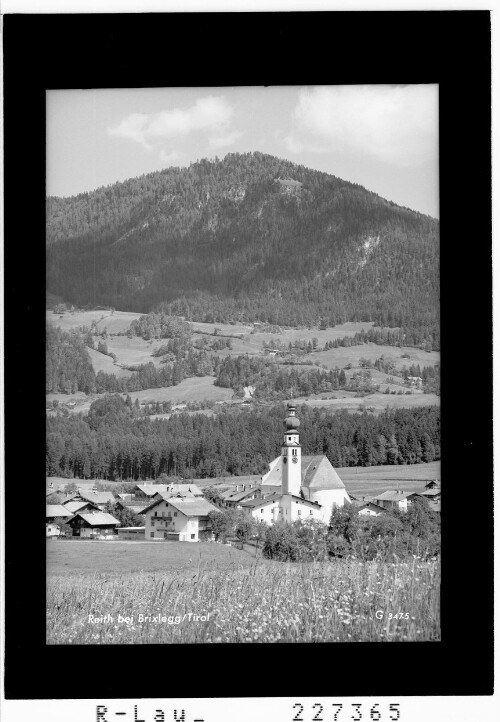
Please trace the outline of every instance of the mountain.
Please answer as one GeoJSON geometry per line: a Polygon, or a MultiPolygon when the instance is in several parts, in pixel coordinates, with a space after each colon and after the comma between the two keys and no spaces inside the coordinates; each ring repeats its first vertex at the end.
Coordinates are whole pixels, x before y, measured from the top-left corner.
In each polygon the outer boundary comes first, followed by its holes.
{"type": "Polygon", "coordinates": [[[349,320],[374,321],[380,324],[419,330],[419,334],[436,340],[439,326],[439,221],[388,201],[362,187],[275,157],[257,152],[227,155],[223,160],[202,160],[184,168],[170,168],[69,198],[47,198],[47,290],[78,306],[108,305],[123,310],[147,312],[156,307],[195,320],[214,322],[258,320],[289,325],[316,323],[323,317],[333,324],[349,320]]]}

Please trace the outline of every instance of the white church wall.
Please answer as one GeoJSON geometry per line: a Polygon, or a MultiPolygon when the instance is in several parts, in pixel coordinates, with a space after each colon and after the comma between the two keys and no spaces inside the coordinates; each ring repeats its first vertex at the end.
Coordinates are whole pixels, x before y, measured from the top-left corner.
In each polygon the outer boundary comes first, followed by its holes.
{"type": "Polygon", "coordinates": [[[332,510],[334,506],[340,507],[349,502],[349,498],[345,489],[331,489],[327,490],[310,490],[310,500],[318,502],[321,506],[321,521],[328,524],[331,516],[332,510]]]}
{"type": "Polygon", "coordinates": [[[253,509],[251,513],[253,518],[258,521],[262,521],[269,525],[278,519],[279,513],[279,505],[277,501],[259,508],[253,509]]]}

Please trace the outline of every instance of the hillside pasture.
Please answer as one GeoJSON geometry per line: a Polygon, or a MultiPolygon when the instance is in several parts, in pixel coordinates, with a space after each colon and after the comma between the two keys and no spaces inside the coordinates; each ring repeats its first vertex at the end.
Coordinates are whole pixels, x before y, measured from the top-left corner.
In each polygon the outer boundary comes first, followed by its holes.
{"type": "Polygon", "coordinates": [[[325,351],[316,352],[308,355],[312,362],[318,361],[331,369],[336,367],[343,368],[350,363],[353,368],[345,373],[349,376],[355,370],[359,370],[359,360],[363,358],[373,362],[383,355],[385,360],[394,362],[396,369],[401,370],[404,366],[408,367],[412,365],[432,366],[440,361],[440,355],[438,351],[427,352],[421,349],[410,347],[382,346],[372,343],[368,343],[357,346],[336,348],[325,351]],[[410,358],[402,358],[402,354],[407,354],[410,358]]]}
{"type": "Polygon", "coordinates": [[[130,392],[130,396],[134,402],[137,397],[140,403],[148,403],[168,401],[175,403],[206,400],[211,401],[230,401],[234,393],[232,389],[219,387],[214,385],[215,378],[212,376],[204,376],[202,377],[193,377],[185,379],[176,386],[148,389],[135,392],[130,392]]]}
{"type": "Polygon", "coordinates": [[[46,311],[46,316],[47,322],[66,331],[82,327],[86,327],[90,328],[93,321],[97,322],[97,328],[101,333],[105,327],[110,334],[125,333],[134,319],[138,319],[141,314],[137,313],[117,311],[113,313],[107,310],[97,310],[95,311],[67,311],[62,314],[55,314],[51,311],[46,311]]]}
{"type": "Polygon", "coordinates": [[[100,371],[110,374],[112,374],[119,378],[130,377],[133,372],[122,368],[116,364],[111,357],[91,348],[87,348],[94,370],[96,374],[100,371]]]}
{"type": "Polygon", "coordinates": [[[401,408],[415,408],[423,406],[440,404],[440,397],[434,394],[426,394],[415,391],[410,395],[385,394],[377,392],[363,397],[357,397],[356,392],[340,391],[334,391],[319,395],[315,397],[298,397],[292,400],[299,405],[303,403],[314,408],[320,408],[334,411],[344,409],[354,412],[362,411],[374,407],[374,413],[380,413],[388,407],[392,409],[401,408]]]}
{"type": "Polygon", "coordinates": [[[108,351],[114,353],[117,358],[117,363],[124,366],[137,366],[152,363],[158,368],[161,364],[161,357],[156,357],[152,356],[153,352],[166,344],[166,339],[156,339],[148,341],[136,336],[130,338],[126,336],[112,336],[106,340],[108,351]]]}

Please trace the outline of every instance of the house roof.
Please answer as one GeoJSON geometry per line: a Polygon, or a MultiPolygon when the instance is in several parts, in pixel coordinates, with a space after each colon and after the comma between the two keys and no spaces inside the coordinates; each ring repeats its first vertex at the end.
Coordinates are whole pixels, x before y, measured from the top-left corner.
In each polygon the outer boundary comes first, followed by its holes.
{"type": "Polygon", "coordinates": [[[59,503],[55,505],[46,505],[46,518],[57,517],[68,517],[72,516],[72,512],[59,503]]]}
{"type": "MultiPolygon", "coordinates": [[[[311,489],[319,490],[336,489],[343,489],[346,487],[325,455],[307,455],[301,457],[301,465],[302,479],[301,486],[311,489]]],[[[281,487],[283,466],[283,458],[279,457],[270,464],[271,470],[262,482],[262,486],[274,486],[281,487]]]]}
{"type": "Polygon", "coordinates": [[[277,493],[274,493],[264,498],[259,498],[246,501],[242,502],[241,506],[248,508],[258,508],[266,505],[271,504],[279,500],[282,495],[277,493]]]}
{"type": "Polygon", "coordinates": [[[165,501],[186,516],[206,516],[212,511],[220,511],[217,507],[205,499],[193,497],[191,498],[184,498],[170,497],[161,497],[157,498],[153,501],[154,502],[138,513],[144,514],[155,507],[159,504],[165,501]]]}
{"type": "Polygon", "coordinates": [[[421,496],[430,497],[436,497],[440,495],[441,493],[441,489],[439,488],[433,488],[431,489],[426,489],[425,491],[419,492],[421,496]]]}
{"type": "Polygon", "coordinates": [[[206,478],[195,478],[190,480],[201,488],[205,488],[208,486],[220,486],[218,485],[233,487],[237,484],[245,484],[251,482],[255,485],[256,483],[260,483],[261,479],[261,475],[250,475],[246,476],[230,476],[206,478]]]}
{"type": "Polygon", "coordinates": [[[96,504],[104,504],[108,502],[115,502],[115,496],[110,492],[102,491],[104,492],[93,492],[81,491],[72,496],[69,500],[76,500],[80,497],[88,501],[92,502],[96,504]]]}
{"type": "Polygon", "coordinates": [[[203,492],[194,483],[186,483],[182,484],[138,484],[137,488],[141,490],[145,495],[152,497],[158,494],[166,495],[171,493],[192,494],[195,496],[202,496],[203,492]]]}
{"type": "MultiPolygon", "coordinates": [[[[282,498],[283,495],[280,493],[275,493],[271,495],[264,498],[260,498],[242,502],[241,506],[248,508],[258,508],[277,501],[282,498]]],[[[308,500],[300,496],[290,495],[292,498],[301,503],[312,507],[319,508],[322,506],[317,502],[308,500]]]]}
{"type": "Polygon", "coordinates": [[[84,501],[69,501],[64,504],[65,508],[73,514],[86,507],[90,504],[96,509],[99,509],[92,502],[84,501]]]}
{"type": "Polygon", "coordinates": [[[356,507],[358,511],[358,513],[365,508],[373,509],[375,511],[382,512],[386,512],[386,509],[384,507],[373,502],[367,502],[360,505],[356,505],[356,507]]]}
{"type": "Polygon", "coordinates": [[[412,491],[405,492],[405,491],[392,490],[388,490],[374,497],[373,496],[373,501],[378,500],[389,500],[396,501],[405,499],[412,495],[416,493],[412,491]]]}
{"type": "Polygon", "coordinates": [[[232,501],[239,501],[243,499],[247,496],[255,493],[258,488],[254,486],[243,491],[235,492],[234,489],[222,493],[221,495],[225,500],[232,501]]]}
{"type": "Polygon", "coordinates": [[[118,502],[118,505],[121,509],[128,510],[135,514],[140,514],[147,506],[147,504],[126,504],[122,502],[118,502]]]}
{"type": "Polygon", "coordinates": [[[121,523],[110,514],[103,512],[97,512],[95,513],[78,513],[72,518],[80,517],[90,526],[94,527],[97,526],[103,526],[118,525],[121,523]]]}

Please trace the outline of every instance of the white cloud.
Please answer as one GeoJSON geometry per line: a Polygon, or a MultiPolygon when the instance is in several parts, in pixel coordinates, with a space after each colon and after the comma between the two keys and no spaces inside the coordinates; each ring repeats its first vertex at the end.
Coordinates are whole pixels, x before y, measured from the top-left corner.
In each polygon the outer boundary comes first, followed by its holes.
{"type": "Polygon", "coordinates": [[[417,165],[436,157],[438,136],[438,85],[410,85],[404,86],[371,85],[367,86],[322,86],[300,91],[298,103],[294,111],[292,121],[292,132],[283,140],[289,152],[329,152],[336,151],[366,153],[387,162],[407,166],[417,165]]]}
{"type": "Polygon", "coordinates": [[[238,138],[242,137],[242,132],[238,131],[234,131],[221,136],[216,136],[210,139],[209,144],[212,147],[217,148],[221,148],[230,146],[234,144],[238,138]]]}
{"type": "Polygon", "coordinates": [[[177,150],[168,151],[164,149],[161,149],[159,155],[161,161],[167,166],[180,165],[181,158],[181,154],[176,151],[177,150]]]}
{"type": "Polygon", "coordinates": [[[135,113],[126,117],[116,126],[108,129],[108,133],[113,136],[127,138],[135,141],[141,144],[148,149],[152,147],[145,141],[145,129],[150,119],[150,115],[135,113]]]}
{"type": "Polygon", "coordinates": [[[184,137],[195,131],[210,131],[220,133],[228,129],[233,115],[233,109],[223,96],[209,96],[197,100],[195,104],[188,108],[176,108],[163,110],[153,114],[132,114],[126,117],[117,125],[108,130],[109,134],[118,137],[129,139],[139,143],[146,148],[151,148],[151,144],[156,140],[164,138],[175,138],[184,137]]]}

